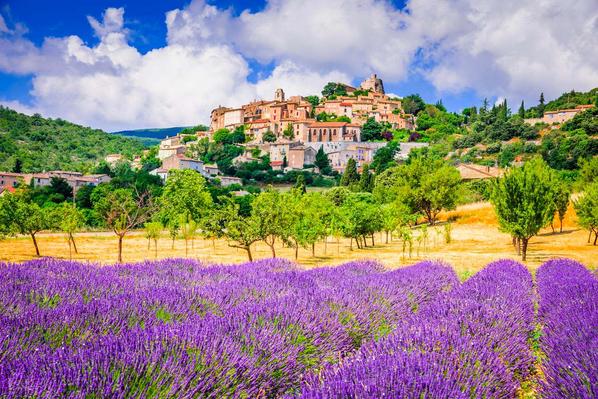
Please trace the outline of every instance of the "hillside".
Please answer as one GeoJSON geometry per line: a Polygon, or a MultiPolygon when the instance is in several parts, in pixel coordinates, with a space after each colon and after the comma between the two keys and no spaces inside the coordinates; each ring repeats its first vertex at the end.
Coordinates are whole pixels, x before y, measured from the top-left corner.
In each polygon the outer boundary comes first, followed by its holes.
{"type": "Polygon", "coordinates": [[[33,172],[53,169],[86,171],[108,154],[113,153],[121,153],[128,156],[138,153],[143,150],[144,146],[140,140],[110,134],[98,129],[94,129],[78,125],[59,119],[44,118],[37,114],[32,116],[25,115],[5,107],[0,107],[0,171],[12,171],[33,172]]]}

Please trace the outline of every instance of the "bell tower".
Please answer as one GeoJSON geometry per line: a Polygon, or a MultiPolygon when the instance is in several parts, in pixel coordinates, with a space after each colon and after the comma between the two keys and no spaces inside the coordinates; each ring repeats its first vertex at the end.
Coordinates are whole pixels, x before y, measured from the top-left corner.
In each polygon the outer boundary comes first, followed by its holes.
{"type": "Polygon", "coordinates": [[[285,94],[283,90],[284,89],[278,88],[275,92],[275,101],[284,102],[285,100],[285,94]]]}

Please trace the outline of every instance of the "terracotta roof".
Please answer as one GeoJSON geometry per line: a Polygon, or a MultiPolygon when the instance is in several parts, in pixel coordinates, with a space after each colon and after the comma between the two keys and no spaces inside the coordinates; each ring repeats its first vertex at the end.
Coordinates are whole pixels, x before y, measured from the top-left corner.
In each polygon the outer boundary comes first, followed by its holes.
{"type": "Polygon", "coordinates": [[[271,121],[268,119],[259,119],[249,122],[247,122],[247,124],[251,124],[264,123],[268,123],[271,121]]]}
{"type": "Polygon", "coordinates": [[[283,164],[283,161],[272,161],[271,160],[270,165],[274,166],[278,166],[283,164]]]}
{"type": "Polygon", "coordinates": [[[24,175],[19,173],[7,172],[0,172],[0,175],[4,176],[19,177],[24,177],[24,175]]]}
{"type": "Polygon", "coordinates": [[[352,106],[352,103],[348,102],[342,102],[341,101],[340,106],[352,106]]]}
{"type": "Polygon", "coordinates": [[[312,126],[313,128],[324,127],[340,127],[348,125],[348,123],[346,122],[315,122],[309,125],[310,129],[312,126]]]}

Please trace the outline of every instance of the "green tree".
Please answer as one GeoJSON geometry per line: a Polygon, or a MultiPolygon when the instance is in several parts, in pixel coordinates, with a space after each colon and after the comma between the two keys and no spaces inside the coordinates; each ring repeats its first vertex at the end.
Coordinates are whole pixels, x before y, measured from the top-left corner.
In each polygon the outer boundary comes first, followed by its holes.
{"type": "Polygon", "coordinates": [[[574,201],[574,205],[580,225],[589,231],[588,243],[590,242],[592,234],[594,234],[594,238],[593,245],[597,245],[598,239],[598,182],[594,182],[586,187],[586,188],[578,200],[574,201]]]}
{"type": "Polygon", "coordinates": [[[359,182],[359,175],[357,171],[357,166],[356,161],[351,157],[347,162],[347,164],[340,181],[341,186],[351,187],[355,185],[355,184],[359,182]]]}
{"type": "Polygon", "coordinates": [[[416,115],[425,108],[425,103],[419,94],[412,94],[407,96],[402,99],[402,107],[405,113],[408,114],[416,115]]]}
{"type": "Polygon", "coordinates": [[[329,175],[332,171],[330,163],[330,161],[327,155],[324,151],[323,146],[321,146],[318,150],[316,154],[315,161],[315,165],[319,170],[321,174],[329,175]]]}
{"type": "Polygon", "coordinates": [[[362,172],[360,178],[358,187],[359,191],[364,192],[372,192],[374,187],[374,175],[370,171],[369,164],[364,164],[362,172]]]}
{"type": "Polygon", "coordinates": [[[346,87],[344,84],[332,82],[328,82],[324,87],[321,93],[323,97],[332,98],[330,97],[342,96],[346,96],[347,94],[346,87]]]}
{"type": "Polygon", "coordinates": [[[543,91],[540,95],[539,104],[537,107],[537,110],[539,114],[539,117],[543,117],[544,116],[545,106],[545,101],[543,91]]]}
{"type": "Polygon", "coordinates": [[[319,105],[320,101],[319,97],[315,95],[311,95],[304,98],[312,105],[313,109],[314,108],[319,105]]]}
{"type": "Polygon", "coordinates": [[[240,206],[231,199],[228,199],[223,206],[216,211],[222,214],[221,218],[224,222],[223,235],[229,240],[228,245],[234,248],[238,248],[246,251],[249,261],[253,261],[251,249],[251,245],[261,240],[261,236],[257,220],[251,216],[243,216],[240,212],[240,206]]]}
{"type": "Polygon", "coordinates": [[[546,226],[552,220],[554,211],[554,192],[555,177],[553,172],[541,159],[535,158],[520,168],[514,168],[509,171],[501,178],[493,182],[491,199],[498,219],[500,229],[510,234],[516,240],[518,252],[522,257],[522,261],[526,260],[528,245],[530,238],[536,235],[542,227],[546,226]]]}
{"type": "Polygon", "coordinates": [[[181,234],[185,242],[185,256],[188,256],[188,242],[191,241],[192,243],[192,249],[194,244],[194,240],[197,233],[198,225],[193,219],[188,217],[188,215],[180,215],[180,221],[179,223],[181,234]]]}
{"type": "Polygon", "coordinates": [[[580,160],[579,183],[582,189],[586,185],[594,182],[598,182],[598,157],[594,157],[590,159],[584,159],[580,160]]]}
{"type": "Polygon", "coordinates": [[[277,138],[275,134],[271,131],[269,130],[265,132],[262,137],[263,142],[275,142],[277,138]]]}
{"type": "Polygon", "coordinates": [[[558,217],[560,225],[559,230],[562,234],[563,225],[563,221],[569,206],[570,198],[571,193],[569,187],[565,183],[561,182],[557,182],[554,187],[554,197],[556,212],[556,216],[558,217]]]}
{"type": "Polygon", "coordinates": [[[252,206],[251,217],[255,223],[259,237],[271,249],[272,257],[276,257],[275,245],[278,238],[284,238],[288,228],[290,213],[284,201],[284,197],[276,190],[270,188],[260,193],[253,201],[252,206]]]}
{"type": "Polygon", "coordinates": [[[347,198],[342,206],[342,211],[345,215],[345,223],[342,228],[344,236],[356,241],[358,248],[367,247],[367,237],[371,238],[372,246],[374,245],[374,233],[382,230],[383,226],[383,220],[381,214],[379,205],[374,200],[372,194],[368,193],[351,193],[347,198]]]}
{"type": "Polygon", "coordinates": [[[283,136],[288,139],[292,141],[295,137],[295,133],[293,127],[293,126],[290,122],[285,129],[283,131],[283,136]]]}
{"type": "Polygon", "coordinates": [[[78,254],[77,246],[73,235],[80,230],[84,225],[84,217],[80,210],[75,207],[72,203],[64,202],[58,206],[54,207],[51,212],[52,223],[55,229],[57,229],[65,233],[69,248],[69,259],[72,258],[71,252],[74,248],[75,253],[78,254]]]}
{"type": "Polygon", "coordinates": [[[30,236],[35,248],[36,256],[40,256],[40,253],[36,237],[37,233],[50,227],[50,223],[48,211],[42,208],[31,200],[27,192],[20,190],[12,194],[7,194],[0,198],[0,236],[15,236],[18,234],[30,236]]]}
{"type": "Polygon", "coordinates": [[[148,222],[144,224],[145,230],[145,236],[148,240],[148,251],[150,248],[150,241],[154,241],[154,251],[155,259],[157,259],[158,253],[158,240],[160,237],[163,227],[160,222],[148,222]]]}
{"type": "Polygon", "coordinates": [[[524,102],[522,99],[521,104],[518,110],[518,114],[522,119],[525,118],[525,109],[524,102]]]}
{"type": "Polygon", "coordinates": [[[297,178],[294,187],[300,194],[305,194],[306,192],[306,187],[305,176],[301,173],[297,175],[297,178]]]}
{"type": "Polygon", "coordinates": [[[453,166],[449,165],[443,160],[426,156],[412,157],[408,163],[385,171],[376,180],[374,194],[380,201],[389,202],[398,199],[408,205],[412,214],[422,213],[429,224],[434,225],[438,215],[441,211],[454,209],[460,194],[461,180],[459,172],[453,166]]]}
{"type": "Polygon", "coordinates": [[[118,262],[122,264],[122,257],[123,239],[129,233],[131,229],[141,226],[150,218],[155,208],[152,197],[147,193],[135,195],[131,189],[120,188],[114,190],[107,185],[101,185],[96,188],[92,194],[92,200],[94,209],[100,217],[105,227],[111,229],[118,238],[118,262]]]}
{"type": "Polygon", "coordinates": [[[325,198],[319,193],[310,193],[302,195],[297,190],[293,190],[285,195],[287,199],[285,202],[290,210],[290,223],[288,223],[285,238],[295,250],[295,259],[298,259],[298,247],[311,248],[312,256],[315,256],[315,243],[326,236],[326,213],[329,208],[324,204],[325,198]]]}
{"type": "Polygon", "coordinates": [[[371,117],[363,124],[361,132],[361,137],[362,141],[368,141],[381,140],[382,138],[381,134],[383,127],[380,123],[376,122],[374,118],[371,117]]]}
{"type": "Polygon", "coordinates": [[[399,150],[400,144],[395,141],[391,141],[386,144],[386,146],[379,149],[374,155],[373,161],[371,166],[376,172],[376,174],[379,174],[391,167],[396,165],[395,157],[398,150],[399,150]]]}
{"type": "Polygon", "coordinates": [[[173,220],[179,219],[180,215],[185,215],[187,220],[199,221],[208,213],[212,203],[212,198],[207,187],[207,183],[204,177],[197,172],[192,170],[174,170],[170,173],[160,199],[160,212],[161,220],[165,225],[169,225],[173,220]]]}

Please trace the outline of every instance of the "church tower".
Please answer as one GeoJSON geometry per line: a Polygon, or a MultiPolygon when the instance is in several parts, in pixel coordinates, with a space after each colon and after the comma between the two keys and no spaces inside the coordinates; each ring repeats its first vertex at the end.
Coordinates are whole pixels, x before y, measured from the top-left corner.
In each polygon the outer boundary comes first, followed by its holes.
{"type": "Polygon", "coordinates": [[[283,90],[284,89],[278,88],[275,92],[275,96],[274,100],[276,101],[283,102],[285,101],[285,94],[283,90]]]}

